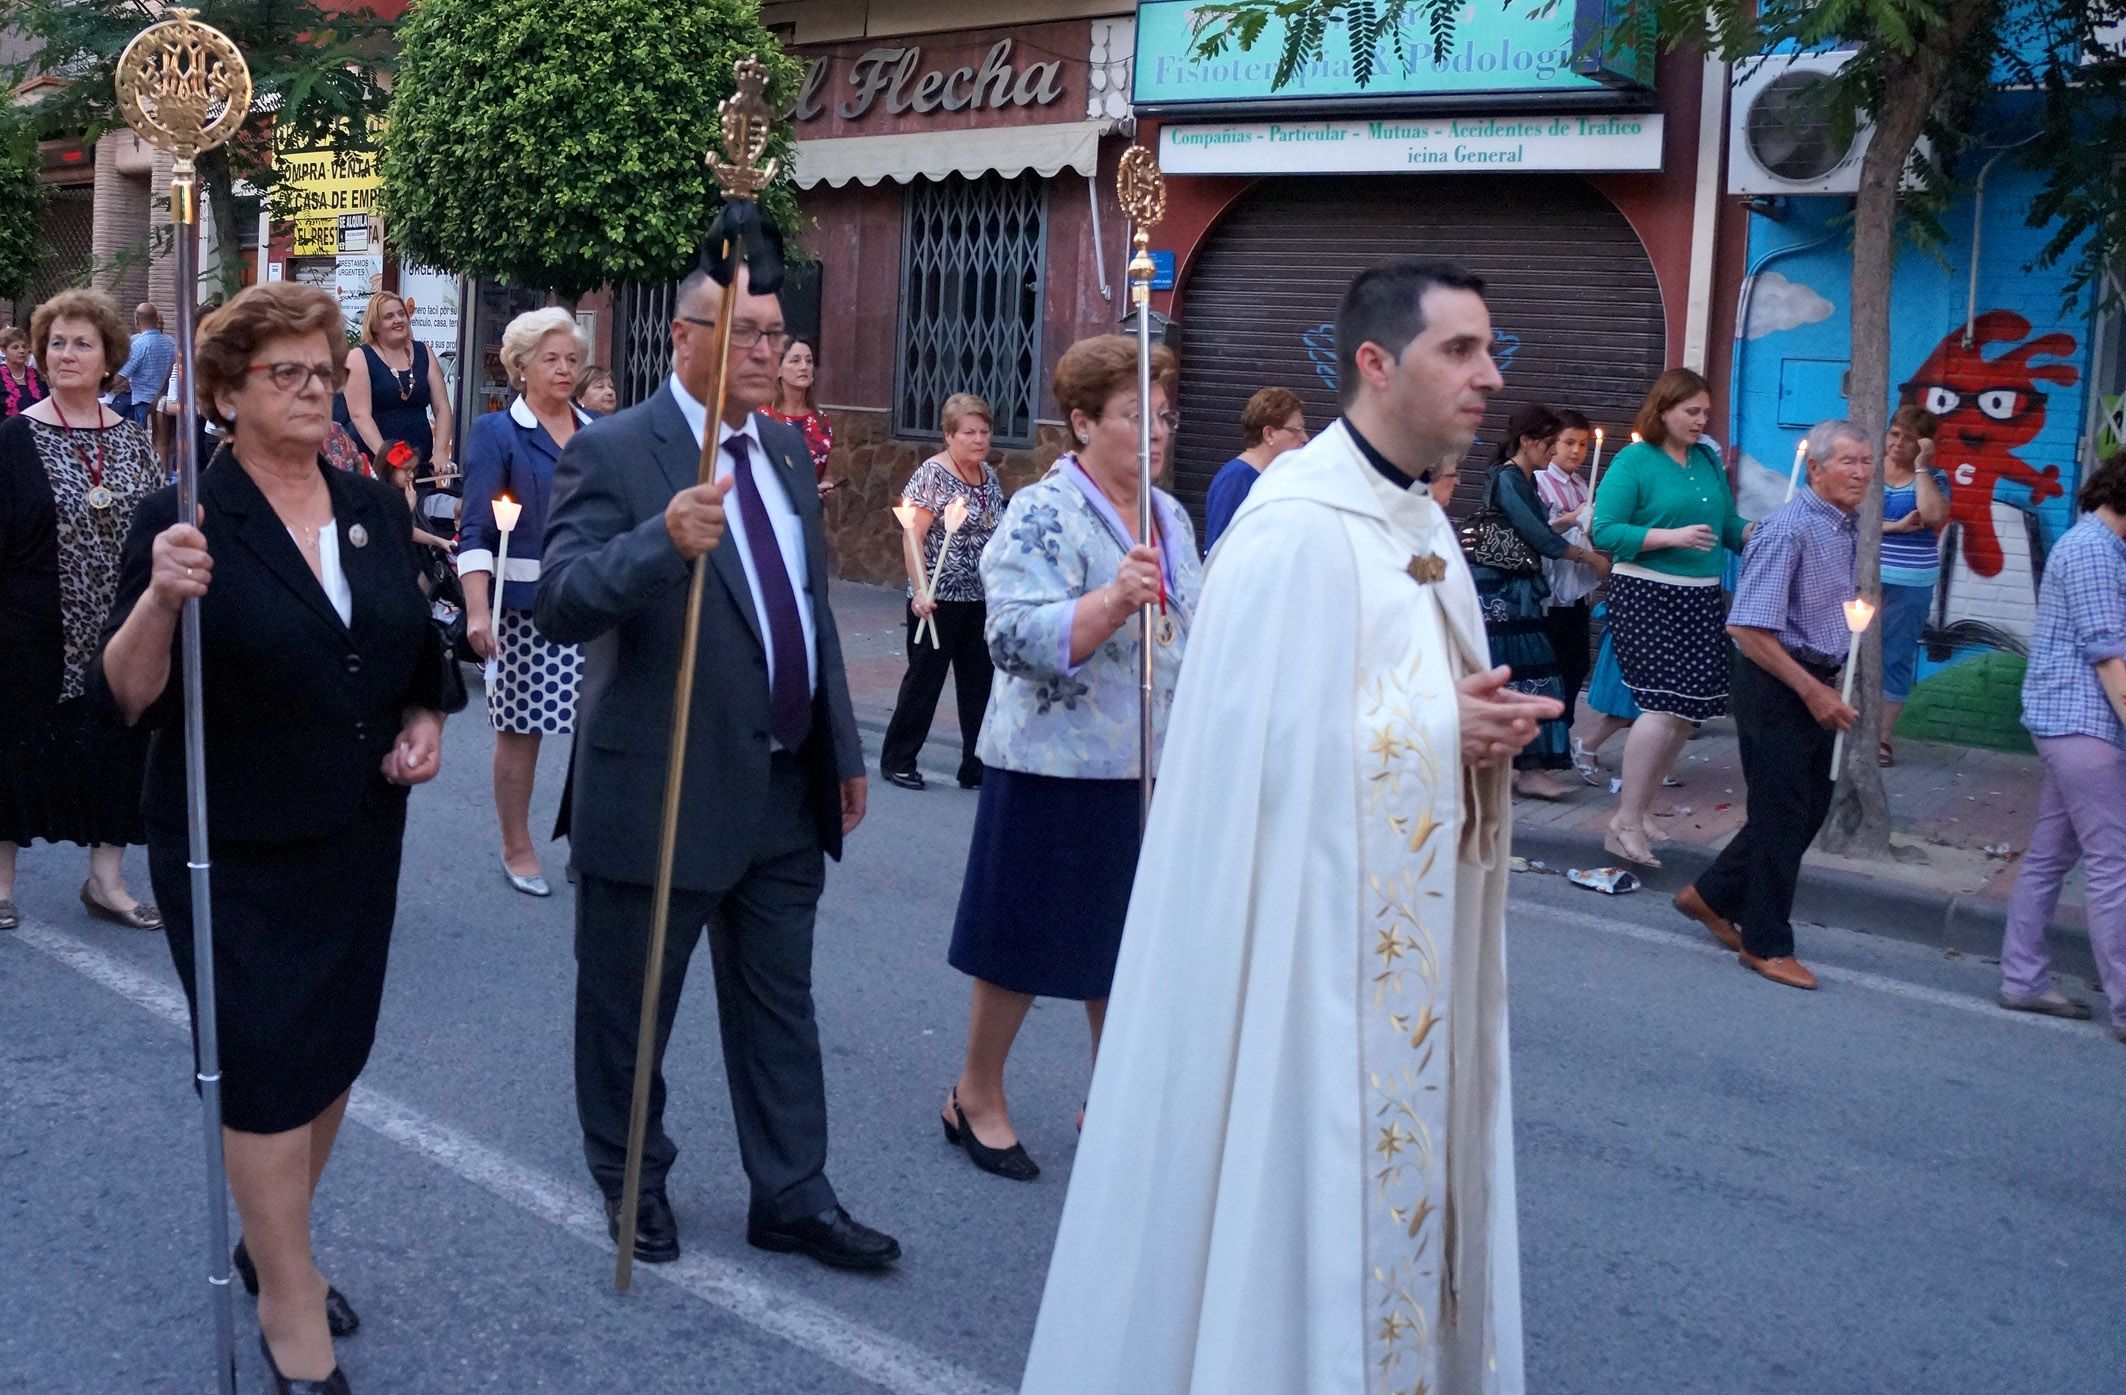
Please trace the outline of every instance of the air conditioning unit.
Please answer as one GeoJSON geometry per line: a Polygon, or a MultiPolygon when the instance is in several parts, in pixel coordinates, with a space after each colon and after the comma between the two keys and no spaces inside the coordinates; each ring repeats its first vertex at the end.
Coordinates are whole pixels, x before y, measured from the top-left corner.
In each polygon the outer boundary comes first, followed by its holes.
{"type": "Polygon", "coordinates": [[[1729,113],[1729,193],[1743,195],[1848,194],[1857,191],[1862,158],[1873,128],[1864,121],[1842,140],[1834,128],[1828,89],[1853,54],[1849,52],[1769,56],[1741,66],[1734,82],[1729,113]]]}

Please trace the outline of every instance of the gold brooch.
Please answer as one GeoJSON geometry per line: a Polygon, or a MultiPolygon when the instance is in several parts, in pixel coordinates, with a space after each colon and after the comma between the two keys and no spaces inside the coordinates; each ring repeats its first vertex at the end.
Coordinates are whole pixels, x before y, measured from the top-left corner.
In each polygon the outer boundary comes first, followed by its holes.
{"type": "Polygon", "coordinates": [[[1445,560],[1437,555],[1429,552],[1422,556],[1413,556],[1406,568],[1407,573],[1415,580],[1423,584],[1434,584],[1444,580],[1447,569],[1445,560]]]}

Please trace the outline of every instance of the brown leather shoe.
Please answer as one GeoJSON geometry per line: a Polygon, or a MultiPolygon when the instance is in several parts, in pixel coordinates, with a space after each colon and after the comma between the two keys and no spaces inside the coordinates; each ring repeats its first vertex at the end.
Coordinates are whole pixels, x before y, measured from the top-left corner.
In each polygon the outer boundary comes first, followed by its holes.
{"type": "Polygon", "coordinates": [[[1743,945],[1739,932],[1730,921],[1714,912],[1704,900],[1693,884],[1688,884],[1673,896],[1672,904],[1677,911],[1700,922],[1722,946],[1732,952],[1742,953],[1743,945]]]}
{"type": "Polygon", "coordinates": [[[1819,986],[1814,975],[1794,957],[1788,955],[1761,960],[1744,950],[1739,952],[1741,963],[1767,979],[1779,984],[1799,989],[1814,990],[1819,986]]]}

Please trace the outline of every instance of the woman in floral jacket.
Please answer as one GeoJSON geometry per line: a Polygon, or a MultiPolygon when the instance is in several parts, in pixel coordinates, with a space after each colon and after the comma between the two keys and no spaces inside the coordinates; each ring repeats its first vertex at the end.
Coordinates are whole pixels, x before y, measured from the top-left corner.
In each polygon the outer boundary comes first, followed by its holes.
{"type": "MultiPolygon", "coordinates": [[[[978,748],[985,772],[949,961],[975,980],[966,1061],[943,1112],[944,1134],[984,1171],[1030,1181],[1039,1171],[1018,1140],[1006,1103],[1002,1074],[1014,1036],[1037,995],[1084,1001],[1096,1051],[1139,850],[1139,609],[1163,604],[1154,653],[1154,770],[1201,582],[1194,533],[1173,497],[1154,491],[1155,537],[1139,537],[1139,405],[1135,345],[1122,335],[1083,340],[1064,353],[1052,385],[1078,444],[1044,478],[1015,495],[980,564],[988,608],[986,635],[997,673],[978,748]]],[[[1150,410],[1154,455],[1163,456],[1177,422],[1171,406],[1178,376],[1173,354],[1155,350],[1150,410]]]]}

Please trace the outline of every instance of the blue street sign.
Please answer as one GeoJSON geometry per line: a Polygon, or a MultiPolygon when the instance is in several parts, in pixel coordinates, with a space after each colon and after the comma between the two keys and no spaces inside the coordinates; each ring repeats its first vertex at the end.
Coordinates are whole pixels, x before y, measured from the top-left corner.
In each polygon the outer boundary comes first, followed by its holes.
{"type": "Polygon", "coordinates": [[[1170,250],[1152,250],[1150,256],[1154,265],[1154,273],[1150,288],[1156,291],[1172,290],[1175,286],[1176,272],[1176,254],[1170,250]]]}

